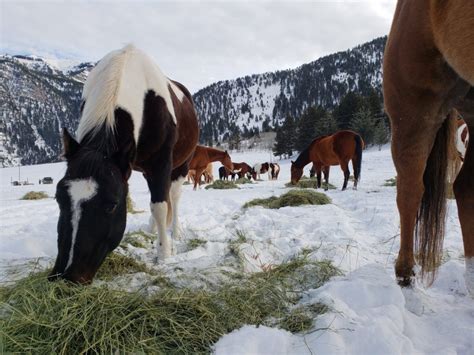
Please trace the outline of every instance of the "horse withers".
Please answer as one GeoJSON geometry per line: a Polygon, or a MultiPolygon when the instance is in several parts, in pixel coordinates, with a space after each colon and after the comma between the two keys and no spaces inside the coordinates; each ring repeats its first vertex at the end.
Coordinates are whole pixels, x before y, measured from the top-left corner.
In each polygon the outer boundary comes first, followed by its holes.
{"type": "MultiPolygon", "coordinates": [[[[474,128],[474,2],[470,0],[442,1],[421,1],[399,0],[385,50],[383,69],[383,84],[385,108],[390,118],[392,130],[392,156],[397,173],[397,202],[400,218],[400,247],[395,267],[396,276],[399,284],[406,287],[412,284],[414,274],[415,258],[420,266],[423,279],[431,283],[441,260],[446,211],[446,191],[451,169],[448,163],[454,161],[451,157],[455,153],[453,140],[456,129],[456,121],[452,113],[453,109],[459,110],[471,134],[474,128]]],[[[474,144],[468,144],[463,165],[453,185],[462,232],[466,267],[466,286],[474,295],[474,144]]]]}
{"type": "Polygon", "coordinates": [[[312,161],[315,168],[318,181],[318,187],[321,187],[321,171],[324,170],[326,181],[326,191],[329,185],[329,167],[332,165],[339,165],[344,173],[344,181],[342,190],[346,189],[350,175],[349,162],[352,161],[354,172],[354,189],[356,189],[360,176],[362,160],[362,151],[364,147],[364,143],[360,135],[352,131],[346,130],[336,132],[332,135],[327,135],[314,139],[306,149],[302,151],[296,160],[291,162],[291,183],[296,184],[301,178],[303,174],[303,168],[312,161]]]}
{"type": "Polygon", "coordinates": [[[188,172],[188,165],[196,146],[199,132],[197,118],[190,93],[184,86],[167,78],[147,54],[130,45],[110,53],[103,58],[90,73],[84,86],[82,97],[81,114],[76,141],[65,129],[63,133],[64,155],[67,161],[66,175],[57,183],[56,196],[60,211],[58,223],[58,254],[49,279],[62,278],[82,284],[90,283],[107,255],[118,246],[123,236],[126,223],[126,198],[128,191],[128,182],[132,169],[142,172],[150,189],[152,215],[158,227],[159,242],[157,246],[159,258],[164,259],[172,254],[172,242],[166,234],[167,224],[173,221],[173,237],[178,237],[178,204],[181,186],[188,172]]]}

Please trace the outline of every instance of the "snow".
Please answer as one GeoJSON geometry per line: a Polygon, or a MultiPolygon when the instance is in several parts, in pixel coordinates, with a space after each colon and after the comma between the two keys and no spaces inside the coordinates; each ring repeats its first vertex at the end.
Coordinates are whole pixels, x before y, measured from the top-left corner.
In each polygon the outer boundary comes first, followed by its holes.
{"type": "MultiPolygon", "coordinates": [[[[279,181],[265,181],[242,186],[239,190],[194,190],[188,185],[183,186],[180,214],[182,240],[174,242],[177,252],[164,263],[154,264],[156,249],[131,249],[135,257],[158,268],[176,284],[194,287],[211,282],[218,283],[222,275],[219,271],[235,269],[235,262],[229,252],[229,241],[237,239],[237,231],[245,233],[247,240],[240,247],[244,272],[255,272],[283,262],[304,250],[313,249],[312,258],[330,260],[343,271],[343,275],[334,278],[320,288],[308,291],[300,301],[301,305],[323,302],[331,308],[329,312],[314,319],[312,330],[305,334],[292,334],[284,330],[249,324],[222,337],[213,347],[216,354],[424,354],[474,354],[474,301],[467,290],[461,233],[455,201],[449,201],[443,261],[434,284],[428,289],[418,282],[413,289],[401,289],[395,282],[393,268],[399,245],[399,221],[395,201],[395,188],[383,186],[385,180],[396,176],[388,147],[364,151],[361,180],[358,190],[339,191],[344,177],[338,167],[332,167],[330,182],[339,188],[327,192],[334,203],[323,206],[286,207],[278,210],[270,210],[259,207],[243,210],[242,205],[251,199],[281,194],[289,190],[283,186],[289,180],[290,160],[278,161],[282,167],[279,181]],[[185,243],[194,237],[208,242],[190,251],[185,243]]],[[[10,186],[10,178],[17,180],[18,168],[0,168],[0,279],[6,281],[8,265],[24,263],[35,258],[50,262],[56,257],[56,228],[58,208],[53,198],[38,201],[23,201],[18,199],[29,190],[44,191],[53,197],[56,185],[10,186]]],[[[141,174],[134,173],[130,180],[131,196],[137,208],[148,212],[128,215],[127,231],[147,229],[149,216],[149,192],[141,174]]],[[[22,179],[37,183],[39,178],[50,176],[57,182],[65,173],[65,163],[22,167],[22,179]]],[[[251,165],[271,160],[271,153],[266,151],[231,152],[232,161],[245,161],[251,165]]],[[[138,287],[144,275],[137,275],[130,283],[138,287]]],[[[214,176],[218,176],[217,171],[220,164],[214,164],[214,176]]]]}

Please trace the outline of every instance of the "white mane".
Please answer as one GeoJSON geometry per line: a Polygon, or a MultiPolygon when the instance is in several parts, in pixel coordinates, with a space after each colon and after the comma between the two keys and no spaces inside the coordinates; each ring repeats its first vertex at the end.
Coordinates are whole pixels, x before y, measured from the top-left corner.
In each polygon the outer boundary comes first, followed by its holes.
{"type": "Polygon", "coordinates": [[[101,59],[90,73],[84,86],[82,97],[85,103],[77,131],[77,137],[80,143],[87,133],[91,132],[95,136],[104,123],[109,132],[113,132],[115,125],[114,110],[119,107],[125,110],[131,115],[134,125],[134,139],[137,143],[143,119],[143,112],[145,95],[148,90],[154,90],[155,94],[160,96],[165,100],[168,109],[176,124],[176,119],[174,109],[168,87],[169,81],[149,56],[132,45],[128,45],[122,49],[111,52],[101,59]]]}

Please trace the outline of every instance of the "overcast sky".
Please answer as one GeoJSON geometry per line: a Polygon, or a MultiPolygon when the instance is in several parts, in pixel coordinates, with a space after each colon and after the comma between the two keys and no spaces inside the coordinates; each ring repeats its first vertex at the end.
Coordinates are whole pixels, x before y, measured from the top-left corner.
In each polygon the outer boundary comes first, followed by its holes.
{"type": "Polygon", "coordinates": [[[396,2],[395,0],[337,1],[169,1],[42,1],[0,0],[1,12],[0,53],[27,54],[84,61],[96,61],[110,51],[132,42],[149,53],[168,76],[182,82],[193,92],[215,81],[234,78],[249,74],[293,68],[331,53],[350,48],[379,36],[388,34],[396,2]]]}

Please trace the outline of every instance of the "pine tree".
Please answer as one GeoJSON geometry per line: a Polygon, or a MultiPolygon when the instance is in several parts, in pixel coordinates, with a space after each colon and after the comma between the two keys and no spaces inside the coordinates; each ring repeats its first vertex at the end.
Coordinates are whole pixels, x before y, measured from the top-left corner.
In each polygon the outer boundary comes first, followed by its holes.
{"type": "Polygon", "coordinates": [[[351,123],[351,127],[350,128],[356,132],[361,135],[366,145],[373,143],[374,139],[374,133],[377,121],[371,111],[367,108],[362,108],[358,111],[357,111],[351,123]]]}
{"type": "Polygon", "coordinates": [[[297,141],[297,127],[295,119],[291,116],[287,116],[287,117],[284,123],[284,127],[283,132],[286,137],[285,152],[285,154],[289,157],[291,156],[296,148],[295,146],[297,141]]]}
{"type": "Polygon", "coordinates": [[[301,151],[305,149],[318,134],[317,130],[318,122],[321,118],[325,116],[326,112],[323,108],[314,106],[308,108],[303,114],[298,123],[297,136],[295,147],[296,151],[301,151]]]}
{"type": "Polygon", "coordinates": [[[339,129],[348,129],[352,126],[351,122],[357,112],[361,110],[365,105],[364,99],[359,95],[353,92],[348,92],[341,100],[338,106],[334,109],[333,114],[338,124],[339,129]]]}
{"type": "Polygon", "coordinates": [[[276,131],[275,143],[272,149],[273,152],[275,156],[279,156],[281,159],[281,156],[285,154],[285,138],[286,138],[284,133],[282,127],[278,127],[277,126],[276,131]]]}
{"type": "Polygon", "coordinates": [[[336,121],[332,113],[328,111],[326,111],[324,115],[319,120],[316,127],[316,137],[324,135],[329,135],[334,133],[338,130],[338,126],[336,121]]]}
{"type": "Polygon", "coordinates": [[[380,151],[381,146],[389,142],[389,138],[390,134],[388,126],[383,118],[379,120],[379,121],[376,125],[374,132],[374,136],[373,139],[374,144],[378,145],[380,151]]]}

